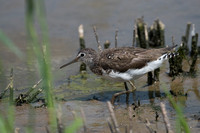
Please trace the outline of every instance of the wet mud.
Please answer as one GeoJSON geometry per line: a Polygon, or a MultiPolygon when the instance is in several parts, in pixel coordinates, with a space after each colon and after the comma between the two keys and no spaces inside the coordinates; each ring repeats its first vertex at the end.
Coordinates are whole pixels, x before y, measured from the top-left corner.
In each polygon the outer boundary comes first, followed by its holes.
{"type": "MultiPolygon", "coordinates": [[[[80,116],[80,107],[84,110],[86,118],[86,124],[90,132],[95,132],[104,133],[110,132],[107,121],[110,116],[106,102],[110,100],[113,94],[124,90],[124,84],[107,81],[91,73],[89,70],[83,74],[79,74],[79,63],[70,66],[62,70],[58,69],[62,64],[67,62],[75,56],[79,48],[78,27],[80,24],[84,24],[86,46],[97,50],[97,44],[92,29],[92,25],[96,25],[98,29],[99,39],[102,44],[108,39],[111,43],[110,47],[114,47],[114,36],[116,28],[118,28],[118,46],[131,46],[134,20],[139,17],[144,16],[145,21],[150,25],[157,18],[163,21],[166,26],[166,44],[171,44],[171,36],[175,36],[175,43],[179,44],[182,36],[185,31],[185,25],[189,20],[196,25],[196,32],[200,31],[199,1],[195,0],[189,1],[165,1],[155,0],[156,5],[149,1],[132,0],[120,1],[106,0],[98,1],[85,0],[81,1],[67,0],[69,1],[61,0],[56,1],[50,0],[46,2],[47,16],[49,27],[49,31],[51,52],[52,70],[54,82],[54,95],[57,100],[57,105],[62,106],[62,120],[64,125],[67,126],[73,121],[72,109],[80,116]]],[[[114,109],[121,133],[130,127],[130,122],[128,112],[128,106],[133,110],[132,121],[133,132],[143,133],[149,131],[149,127],[154,131],[159,133],[166,132],[160,106],[160,102],[165,102],[168,115],[173,130],[175,131],[176,114],[174,109],[167,99],[165,93],[165,89],[172,94],[175,101],[182,104],[183,111],[190,128],[191,132],[199,132],[200,128],[200,73],[198,69],[195,77],[191,77],[187,75],[181,75],[173,80],[168,75],[168,61],[161,67],[160,76],[160,82],[155,83],[151,86],[147,86],[147,77],[146,75],[135,81],[137,89],[135,92],[128,95],[124,94],[117,98],[114,104],[114,109]],[[146,124],[150,124],[148,128],[146,124]]],[[[10,69],[14,67],[14,75],[15,95],[26,92],[29,87],[36,83],[39,79],[37,64],[33,59],[31,67],[28,62],[29,56],[26,37],[25,22],[24,16],[25,10],[24,2],[11,1],[3,1],[0,5],[0,29],[27,55],[25,60],[20,60],[6,47],[0,43],[0,59],[1,71],[0,84],[2,91],[8,83],[10,69]]],[[[17,106],[15,110],[15,127],[20,128],[20,132],[26,132],[27,127],[34,127],[35,132],[40,133],[45,132],[48,125],[48,116],[46,107],[37,107],[43,104],[41,101],[33,104],[22,104],[22,106],[17,106]]],[[[6,105],[4,101],[0,101],[0,111],[7,118],[6,105]]],[[[184,71],[189,70],[186,60],[183,64],[184,71]]],[[[199,59],[198,60],[197,68],[200,68],[199,59]]],[[[83,132],[82,127],[78,132],[83,132]]],[[[43,94],[37,97],[42,98],[43,94]]]]}

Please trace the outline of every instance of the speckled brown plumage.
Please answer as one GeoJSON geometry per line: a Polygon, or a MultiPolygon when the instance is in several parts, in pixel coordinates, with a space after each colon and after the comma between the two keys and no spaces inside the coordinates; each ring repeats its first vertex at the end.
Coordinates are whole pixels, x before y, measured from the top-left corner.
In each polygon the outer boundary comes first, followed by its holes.
{"type": "Polygon", "coordinates": [[[176,46],[172,47],[155,49],[146,49],[130,47],[126,47],[114,48],[106,49],[98,54],[94,49],[88,48],[80,50],[76,58],[72,61],[60,67],[61,68],[62,68],[72,63],[79,61],[86,63],[93,73],[97,74],[98,75],[102,75],[104,70],[107,74],[108,73],[113,70],[113,71],[122,73],[127,71],[130,69],[140,69],[147,65],[147,63],[152,62],[150,61],[156,60],[160,57],[168,52],[169,52],[176,46]]]}
{"type": "Polygon", "coordinates": [[[168,52],[171,48],[150,49],[146,49],[129,47],[123,47],[119,48],[115,48],[107,49],[100,53],[99,56],[99,61],[98,61],[101,67],[105,70],[111,69],[115,71],[124,72],[128,70],[129,69],[139,69],[143,67],[149,62],[155,60],[164,54],[168,52]]]}

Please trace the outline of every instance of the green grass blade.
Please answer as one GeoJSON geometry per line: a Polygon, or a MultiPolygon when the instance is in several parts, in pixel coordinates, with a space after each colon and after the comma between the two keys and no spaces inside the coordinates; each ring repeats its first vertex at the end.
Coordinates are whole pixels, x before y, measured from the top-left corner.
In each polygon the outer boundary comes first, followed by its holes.
{"type": "MultiPolygon", "coordinates": [[[[182,109],[180,105],[176,103],[174,99],[173,99],[171,94],[168,94],[170,93],[166,91],[165,93],[166,93],[169,100],[176,112],[177,118],[177,120],[175,120],[179,123],[176,123],[176,125],[181,127],[185,133],[190,133],[190,129],[188,124],[186,120],[182,111],[182,109]]],[[[178,132],[180,131],[178,127],[177,129],[178,129],[177,133],[178,132]]]]}
{"type": "Polygon", "coordinates": [[[43,80],[43,87],[45,94],[45,98],[47,103],[50,122],[51,132],[54,132],[56,129],[56,115],[54,105],[54,99],[52,93],[52,76],[51,71],[50,56],[49,51],[48,32],[47,28],[48,29],[46,21],[44,1],[42,0],[27,0],[26,3],[26,19],[27,29],[29,36],[29,41],[32,46],[37,59],[40,73],[40,75],[43,80]],[[41,42],[37,41],[39,40],[36,30],[34,26],[34,20],[37,20],[38,18],[40,28],[42,33],[42,35],[40,35],[40,37],[42,41],[41,42]]]}
{"type": "Polygon", "coordinates": [[[6,123],[7,127],[7,131],[14,132],[14,128],[15,124],[14,125],[15,121],[15,106],[14,105],[10,105],[8,109],[8,117],[7,115],[8,118],[7,119],[8,123],[6,123]]]}
{"type": "Polygon", "coordinates": [[[81,118],[76,118],[72,123],[70,126],[65,129],[64,133],[76,133],[79,128],[83,125],[83,122],[81,118]]]}
{"type": "Polygon", "coordinates": [[[1,117],[0,118],[0,129],[1,133],[7,133],[7,129],[6,128],[4,119],[1,117]]]}
{"type": "Polygon", "coordinates": [[[23,56],[23,54],[20,50],[7,36],[0,30],[0,39],[5,46],[6,46],[14,53],[20,58],[24,57],[23,56]]]}

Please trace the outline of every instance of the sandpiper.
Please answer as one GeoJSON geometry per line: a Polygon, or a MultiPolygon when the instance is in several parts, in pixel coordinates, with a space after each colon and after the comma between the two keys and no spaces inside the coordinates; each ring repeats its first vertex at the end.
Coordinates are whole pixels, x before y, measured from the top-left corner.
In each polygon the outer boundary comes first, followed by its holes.
{"type": "Polygon", "coordinates": [[[173,47],[160,48],[156,49],[147,49],[132,47],[126,47],[114,48],[106,49],[99,53],[97,53],[94,49],[88,48],[83,49],[79,51],[75,59],[68,63],[60,67],[61,68],[65,67],[73,63],[78,62],[83,62],[89,67],[92,72],[105,78],[110,79],[116,81],[129,82],[133,89],[136,89],[134,85],[131,81],[136,79],[151,71],[152,71],[160,67],[163,62],[169,58],[174,56],[175,54],[172,49],[176,47],[177,46],[173,46],[173,47]]]}

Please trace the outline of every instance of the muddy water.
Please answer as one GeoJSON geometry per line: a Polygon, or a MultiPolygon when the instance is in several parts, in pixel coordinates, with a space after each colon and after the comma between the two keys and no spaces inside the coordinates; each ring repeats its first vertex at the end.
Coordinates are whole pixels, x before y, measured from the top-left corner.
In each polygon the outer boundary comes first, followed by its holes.
{"type": "MultiPolygon", "coordinates": [[[[111,99],[113,93],[123,90],[123,83],[114,83],[102,80],[89,72],[85,75],[79,75],[79,65],[75,64],[62,70],[58,70],[59,66],[73,58],[79,48],[79,42],[77,29],[80,24],[83,24],[85,29],[85,39],[87,47],[91,47],[97,49],[94,35],[92,29],[92,25],[96,25],[101,43],[109,39],[114,47],[114,33],[116,28],[119,29],[118,46],[130,46],[132,41],[132,32],[134,21],[137,17],[143,16],[149,27],[157,17],[162,20],[166,26],[166,44],[171,44],[171,36],[175,36],[175,43],[180,43],[181,37],[185,32],[186,23],[190,21],[196,25],[196,32],[200,32],[200,21],[199,8],[200,4],[199,0],[193,0],[189,1],[183,0],[179,0],[175,1],[171,0],[166,1],[156,0],[151,1],[143,0],[126,0],[122,1],[118,0],[103,0],[99,1],[91,0],[56,0],[46,0],[47,18],[49,26],[49,32],[51,47],[52,71],[54,76],[55,96],[59,99],[63,99],[67,102],[60,103],[63,109],[63,120],[68,126],[73,116],[67,108],[71,108],[80,113],[80,106],[86,111],[87,124],[91,131],[96,132],[107,132],[108,130],[106,119],[109,115],[108,110],[106,105],[106,101],[111,99]]],[[[192,131],[197,132],[200,126],[199,122],[200,114],[200,102],[199,85],[200,77],[192,78],[178,78],[173,81],[166,75],[168,64],[166,63],[162,68],[161,77],[161,82],[149,87],[146,84],[146,75],[135,82],[138,89],[134,94],[130,94],[128,104],[126,100],[126,95],[121,96],[116,102],[116,114],[122,131],[127,124],[126,120],[127,116],[127,104],[130,105],[136,101],[140,100],[141,108],[140,115],[136,115],[134,127],[139,132],[146,132],[145,123],[145,117],[152,123],[152,128],[160,132],[164,132],[159,127],[163,127],[163,121],[161,117],[157,123],[154,118],[155,110],[154,106],[158,106],[160,101],[165,102],[169,113],[170,120],[174,125],[175,117],[175,113],[171,106],[167,101],[163,93],[164,88],[171,89],[182,96],[176,97],[177,102],[183,103],[184,112],[186,116],[192,131]],[[187,97],[183,96],[187,92],[187,97]]],[[[8,0],[10,1],[2,0],[0,6],[0,29],[4,31],[13,41],[28,57],[26,39],[24,1],[8,0]]],[[[5,88],[8,79],[10,68],[14,67],[14,72],[15,76],[14,81],[15,87],[20,88],[25,88],[34,84],[38,79],[37,65],[34,61],[28,68],[27,60],[20,60],[9,50],[0,43],[0,58],[3,69],[3,76],[0,77],[0,84],[1,88],[5,88]]],[[[29,106],[25,105],[16,109],[16,126],[21,128],[24,132],[24,127],[28,124],[23,120],[28,120],[29,106]]],[[[44,126],[47,125],[46,116],[46,109],[43,108],[39,109],[35,109],[36,123],[36,128],[37,132],[44,132],[44,126]],[[36,117],[40,115],[44,117],[36,117]]],[[[5,110],[4,107],[0,109],[5,110]]]]}

